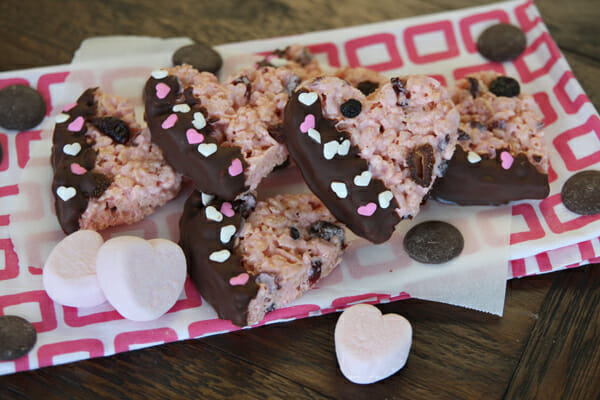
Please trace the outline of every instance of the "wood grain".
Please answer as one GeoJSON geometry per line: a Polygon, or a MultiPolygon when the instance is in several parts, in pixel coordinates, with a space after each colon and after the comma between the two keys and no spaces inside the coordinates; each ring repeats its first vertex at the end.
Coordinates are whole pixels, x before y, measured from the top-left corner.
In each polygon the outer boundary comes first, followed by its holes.
{"type": "MultiPolygon", "coordinates": [[[[0,377],[0,399],[83,399],[92,398],[153,399],[203,398],[398,399],[600,398],[600,352],[600,265],[509,282],[504,316],[500,318],[443,304],[412,300],[378,306],[382,311],[402,314],[412,322],[414,331],[413,346],[406,368],[389,378],[372,385],[355,385],[346,380],[338,370],[332,334],[339,314],[334,314],[135,351],[108,357],[0,377]]],[[[128,34],[166,37],[185,36],[215,44],[309,32],[408,17],[485,4],[494,1],[456,0],[347,0],[343,2],[282,0],[168,1],[105,0],[97,3],[74,0],[1,0],[0,5],[0,71],[68,63],[84,38],[100,35],[128,34]]],[[[571,0],[566,7],[552,0],[538,0],[537,5],[553,36],[596,108],[600,105],[600,7],[587,0],[571,0]]]]}

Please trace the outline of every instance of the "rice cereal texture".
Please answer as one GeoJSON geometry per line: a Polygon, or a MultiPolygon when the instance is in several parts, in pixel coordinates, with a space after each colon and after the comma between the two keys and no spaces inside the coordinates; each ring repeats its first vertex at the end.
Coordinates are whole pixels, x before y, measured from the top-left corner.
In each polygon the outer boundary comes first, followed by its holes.
{"type": "Polygon", "coordinates": [[[450,91],[461,117],[460,124],[461,138],[458,142],[465,152],[472,151],[481,155],[488,155],[490,159],[496,158],[498,151],[504,149],[509,151],[514,156],[522,153],[526,155],[530,163],[542,174],[548,174],[548,157],[543,135],[543,118],[538,109],[535,101],[531,95],[523,93],[513,97],[497,96],[489,90],[490,83],[502,75],[492,71],[473,74],[458,81],[450,91]]]}
{"type": "Polygon", "coordinates": [[[257,295],[248,306],[248,325],[261,321],[267,311],[285,306],[311,288],[321,279],[328,275],[341,261],[341,253],[346,246],[343,229],[323,204],[313,194],[299,194],[297,195],[280,195],[258,203],[253,213],[247,218],[239,236],[238,250],[242,257],[243,266],[251,275],[255,277],[259,287],[257,295]]]}
{"type": "Polygon", "coordinates": [[[105,94],[100,89],[96,89],[95,96],[98,117],[111,116],[121,118],[130,128],[130,142],[126,144],[117,144],[89,123],[86,134],[87,139],[94,142],[92,147],[97,152],[95,168],[91,172],[100,172],[112,180],[111,184],[99,198],[90,198],[87,208],[80,218],[80,229],[101,230],[111,226],[133,223],[139,221],[176,196],[179,192],[181,184],[181,176],[172,169],[164,159],[161,150],[151,142],[149,129],[140,127],[135,118],[134,107],[126,99],[105,94]]]}
{"type": "Polygon", "coordinates": [[[350,134],[352,144],[359,148],[361,157],[369,163],[369,169],[374,179],[380,179],[393,194],[398,206],[396,212],[401,219],[414,216],[418,213],[422,201],[431,188],[436,178],[443,175],[447,162],[452,157],[457,139],[457,131],[459,116],[447,91],[436,79],[417,75],[400,78],[393,78],[367,97],[348,83],[334,77],[318,78],[302,85],[303,89],[317,93],[321,101],[324,117],[336,121],[336,129],[350,134]],[[419,183],[414,177],[415,167],[410,165],[416,150],[430,145],[432,159],[419,161],[431,165],[430,174],[419,183]],[[339,106],[351,99],[358,100],[362,106],[362,112],[354,118],[344,117],[339,106]]]}

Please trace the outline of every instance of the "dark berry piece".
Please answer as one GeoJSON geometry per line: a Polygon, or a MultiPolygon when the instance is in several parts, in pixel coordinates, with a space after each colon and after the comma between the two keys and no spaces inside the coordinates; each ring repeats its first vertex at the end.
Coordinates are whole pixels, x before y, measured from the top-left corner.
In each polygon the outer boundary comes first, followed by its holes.
{"type": "Polygon", "coordinates": [[[318,221],[311,226],[309,230],[310,235],[316,237],[329,241],[335,236],[337,236],[341,247],[345,246],[344,245],[344,230],[338,226],[332,223],[325,221],[318,221]]]}
{"type": "Polygon", "coordinates": [[[479,87],[479,83],[477,79],[471,77],[467,77],[467,79],[469,83],[469,91],[473,98],[475,98],[479,96],[480,91],[479,87]]]}
{"type": "Polygon", "coordinates": [[[427,187],[430,185],[433,173],[433,168],[435,160],[432,145],[427,144],[414,149],[409,156],[408,161],[412,179],[417,183],[423,187],[427,187]]]}
{"type": "Polygon", "coordinates": [[[247,218],[256,206],[256,198],[253,194],[248,193],[233,201],[232,206],[235,211],[240,214],[243,218],[247,218]]]}
{"type": "Polygon", "coordinates": [[[467,133],[460,129],[458,129],[458,140],[461,141],[469,140],[472,138],[467,133]]]}
{"type": "Polygon", "coordinates": [[[116,117],[109,116],[109,117],[96,118],[91,123],[99,130],[106,135],[110,137],[117,143],[121,144],[125,144],[129,139],[130,135],[130,131],[128,125],[122,120],[116,117]]]}
{"type": "Polygon", "coordinates": [[[313,260],[311,264],[311,271],[310,271],[308,279],[311,286],[315,284],[319,279],[321,275],[322,269],[322,261],[320,260],[313,260]]]}
{"type": "Polygon", "coordinates": [[[395,77],[390,79],[390,81],[395,92],[398,97],[404,97],[404,99],[400,101],[400,99],[398,100],[397,105],[403,107],[408,106],[409,101],[410,97],[410,92],[406,88],[406,81],[399,78],[395,77]]]}
{"type": "Polygon", "coordinates": [[[358,100],[354,99],[350,99],[342,104],[340,107],[340,110],[343,115],[348,118],[353,118],[359,115],[362,109],[362,105],[358,100]]]}
{"type": "Polygon", "coordinates": [[[294,241],[300,238],[300,233],[296,227],[290,227],[290,235],[294,241]]]}
{"type": "Polygon", "coordinates": [[[519,83],[515,79],[508,77],[504,76],[500,76],[490,83],[489,88],[490,92],[491,92],[497,96],[508,97],[514,97],[520,95],[520,87],[519,83]]]}
{"type": "Polygon", "coordinates": [[[365,96],[367,96],[373,92],[377,89],[378,89],[379,85],[378,83],[370,81],[362,81],[364,82],[360,82],[357,86],[357,89],[362,92],[365,96]]]}

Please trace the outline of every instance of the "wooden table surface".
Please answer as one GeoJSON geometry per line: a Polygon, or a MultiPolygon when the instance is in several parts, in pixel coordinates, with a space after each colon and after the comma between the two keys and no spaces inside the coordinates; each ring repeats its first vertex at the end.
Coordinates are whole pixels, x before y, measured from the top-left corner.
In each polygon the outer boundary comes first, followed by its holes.
{"type": "MultiPolygon", "coordinates": [[[[372,385],[354,385],[341,376],[335,357],[333,333],[339,313],[195,340],[183,341],[108,357],[0,377],[0,397],[14,399],[52,398],[69,399],[116,398],[168,399],[183,398],[205,399],[226,397],[237,398],[444,399],[479,398],[600,399],[600,266],[594,265],[561,272],[509,281],[503,318],[445,305],[411,299],[381,306],[383,313],[395,312],[408,317],[414,328],[413,346],[406,367],[390,378],[372,385]]],[[[166,1],[105,0],[101,1],[60,0],[1,0],[0,5],[0,71],[69,63],[80,42],[87,37],[111,34],[129,34],[168,37],[185,36],[215,44],[279,36],[415,16],[483,4],[492,1],[459,0],[311,1],[290,0],[166,1]]],[[[538,0],[537,5],[549,29],[596,108],[600,108],[600,10],[596,0],[570,0],[566,6],[550,0],[538,0]]]]}

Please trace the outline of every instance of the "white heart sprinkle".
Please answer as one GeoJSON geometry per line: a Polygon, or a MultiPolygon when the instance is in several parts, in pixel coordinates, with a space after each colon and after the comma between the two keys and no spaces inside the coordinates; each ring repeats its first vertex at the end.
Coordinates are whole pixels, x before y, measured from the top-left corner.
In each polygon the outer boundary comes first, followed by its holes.
{"type": "Polygon", "coordinates": [[[336,155],[338,151],[339,143],[336,141],[332,141],[325,143],[325,144],[323,148],[323,154],[325,158],[325,159],[330,160],[336,155]]]}
{"type": "Polygon", "coordinates": [[[199,130],[203,129],[206,125],[206,121],[203,114],[200,112],[195,112],[193,116],[194,118],[192,122],[193,126],[198,130],[199,130]]]}
{"type": "Polygon", "coordinates": [[[215,196],[213,195],[207,194],[202,192],[201,195],[202,204],[205,206],[207,206],[211,203],[215,196]]]}
{"type": "Polygon", "coordinates": [[[61,123],[66,122],[70,117],[70,115],[65,113],[59,113],[55,118],[55,122],[60,124],[61,123]]]}
{"type": "Polygon", "coordinates": [[[269,58],[269,63],[275,67],[280,67],[284,66],[288,64],[288,62],[286,59],[280,58],[271,58],[270,60],[269,58]]]}
{"type": "Polygon", "coordinates": [[[190,106],[187,104],[183,103],[181,104],[177,104],[172,107],[172,111],[175,112],[187,113],[188,112],[191,110],[190,106]]]}
{"type": "Polygon", "coordinates": [[[156,70],[152,71],[151,75],[153,78],[158,80],[166,78],[168,75],[168,71],[163,69],[158,69],[160,70],[156,70]]]}
{"type": "Polygon", "coordinates": [[[467,158],[470,164],[471,162],[472,164],[477,163],[481,161],[481,157],[476,153],[472,151],[469,151],[467,155],[467,158]]]}
{"type": "Polygon", "coordinates": [[[222,263],[227,260],[230,256],[230,251],[226,249],[218,251],[214,252],[209,255],[209,260],[216,262],[222,263]]]}
{"type": "Polygon", "coordinates": [[[318,98],[318,96],[316,92],[304,92],[300,94],[299,93],[298,99],[301,103],[307,106],[310,106],[315,103],[315,102],[318,98]]]}
{"type": "Polygon", "coordinates": [[[225,244],[229,243],[229,242],[236,231],[236,227],[233,225],[227,225],[223,227],[222,227],[220,231],[220,239],[223,244],[225,244]]]}
{"type": "Polygon", "coordinates": [[[307,131],[308,136],[318,143],[320,144],[321,142],[321,138],[320,133],[316,130],[312,128],[309,128],[308,133],[307,131]]]}
{"type": "Polygon", "coordinates": [[[354,177],[354,184],[357,186],[365,187],[369,185],[372,175],[369,171],[363,171],[361,174],[354,177]]]}
{"type": "Polygon", "coordinates": [[[76,195],[76,188],[72,187],[59,186],[56,191],[56,194],[65,202],[72,198],[76,195]]]}
{"type": "Polygon", "coordinates": [[[389,207],[390,203],[393,198],[394,197],[392,192],[388,190],[383,192],[379,193],[378,197],[378,201],[381,208],[385,209],[385,208],[389,207]]]}
{"type": "Polygon", "coordinates": [[[214,206],[209,206],[205,208],[205,214],[207,219],[213,221],[220,222],[223,220],[223,216],[221,212],[217,210],[214,206]]]}
{"type": "Polygon", "coordinates": [[[217,145],[213,143],[202,143],[198,145],[198,152],[202,154],[203,156],[208,157],[213,154],[217,151],[217,145]]]}
{"type": "Polygon", "coordinates": [[[337,152],[339,155],[344,156],[348,154],[350,148],[351,142],[350,144],[350,140],[346,139],[339,145],[337,152]]]}
{"type": "Polygon", "coordinates": [[[81,150],[81,146],[79,143],[75,142],[76,143],[69,144],[65,144],[63,147],[63,152],[68,155],[72,156],[76,156],[81,150]]]}
{"type": "Polygon", "coordinates": [[[337,196],[339,198],[343,199],[347,197],[348,193],[346,184],[343,182],[332,181],[334,182],[331,182],[330,187],[332,190],[337,196]]]}

